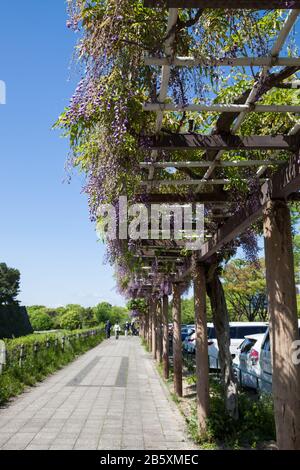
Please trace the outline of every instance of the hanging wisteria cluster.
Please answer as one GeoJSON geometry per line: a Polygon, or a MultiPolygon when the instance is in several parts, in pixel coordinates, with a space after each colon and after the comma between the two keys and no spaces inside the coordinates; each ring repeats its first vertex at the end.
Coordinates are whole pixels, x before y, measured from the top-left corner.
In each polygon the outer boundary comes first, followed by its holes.
{"type": "MultiPolygon", "coordinates": [[[[76,52],[83,67],[84,72],[67,109],[61,115],[57,124],[70,139],[72,154],[70,158],[72,164],[85,173],[86,181],[84,189],[88,196],[91,220],[98,221],[97,209],[101,203],[113,203],[117,206],[118,197],[125,194],[131,202],[141,193],[141,174],[138,162],[152,159],[140,146],[141,136],[153,133],[155,129],[155,114],[143,112],[142,104],[148,101],[157,101],[160,87],[160,68],[144,65],[144,52],[163,57],[166,34],[167,10],[143,8],[143,0],[67,0],[69,16],[67,26],[80,34],[76,52]]],[[[278,10],[262,12],[241,10],[181,10],[175,29],[174,52],[181,57],[189,55],[200,58],[222,58],[244,56],[262,56],[267,54],[284,19],[284,13],[278,10]]],[[[190,102],[232,102],[251,87],[257,71],[236,68],[228,72],[224,68],[206,67],[173,69],[170,76],[169,95],[175,103],[184,105],[190,102]]],[[[153,295],[171,294],[170,265],[161,271],[158,261],[151,266],[151,273],[145,276],[139,256],[139,241],[107,240],[107,261],[115,265],[117,282],[121,292],[132,298],[146,295],[143,286],[148,283],[156,288],[148,291],[153,295]]],[[[164,131],[178,132],[187,129],[192,120],[194,130],[204,133],[210,132],[219,125],[218,116],[207,113],[200,115],[185,112],[165,114],[162,125],[164,131]]],[[[230,179],[229,187],[236,208],[241,204],[249,187],[243,186],[239,176],[231,169],[218,169],[217,177],[230,179]]],[[[254,259],[257,250],[255,232],[250,230],[237,241],[229,246],[219,256],[232,255],[241,243],[250,257],[254,259]]],[[[265,122],[256,122],[257,117],[250,115],[240,130],[247,135],[250,127],[267,127],[269,131],[277,127],[276,118],[269,115],[263,118],[265,122]]],[[[197,169],[187,175],[187,170],[181,169],[171,175],[162,170],[158,173],[161,179],[167,178],[180,179],[184,176],[199,178],[203,177],[203,169],[197,169]]],[[[293,95],[285,90],[276,90],[276,100],[293,101],[293,95]]],[[[257,91],[259,99],[267,92],[265,99],[272,101],[272,91],[263,87],[257,91]]],[[[196,151],[190,154],[191,160],[207,158],[202,152],[196,151]]],[[[208,219],[208,227],[212,230],[217,229],[217,222],[208,219]]],[[[187,188],[174,186],[171,190],[186,193],[187,188]]],[[[174,152],[173,158],[179,160],[183,155],[179,152],[174,152]]],[[[285,117],[286,130],[293,124],[285,117]]],[[[184,271],[188,266],[184,264],[178,269],[184,271]]],[[[236,158],[245,158],[241,152],[236,158]]],[[[224,157],[230,159],[229,151],[224,157]]]]}

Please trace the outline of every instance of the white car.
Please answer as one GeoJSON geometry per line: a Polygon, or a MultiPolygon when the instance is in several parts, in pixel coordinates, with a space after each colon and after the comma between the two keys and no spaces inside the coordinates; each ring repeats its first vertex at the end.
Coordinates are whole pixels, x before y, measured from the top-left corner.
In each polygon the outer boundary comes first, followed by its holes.
{"type": "Polygon", "coordinates": [[[262,344],[265,334],[254,334],[252,335],[247,335],[243,341],[238,348],[238,352],[233,360],[233,366],[236,377],[239,384],[243,387],[254,388],[252,389],[258,390],[258,381],[261,373],[259,358],[262,344]]]}
{"type": "MultiPolygon", "coordinates": [[[[233,359],[235,357],[238,351],[239,346],[247,335],[266,333],[265,332],[268,326],[268,323],[262,322],[230,322],[230,351],[233,359]]],[[[215,339],[214,329],[213,327],[212,337],[208,339],[208,347],[209,365],[211,369],[219,369],[219,350],[218,346],[217,339],[215,339]]]]}
{"type": "Polygon", "coordinates": [[[183,342],[183,350],[189,353],[193,353],[194,351],[194,344],[192,343],[195,343],[195,328],[194,326],[190,326],[188,330],[188,334],[185,338],[183,342]]]}
{"type": "MultiPolygon", "coordinates": [[[[269,329],[267,329],[262,342],[260,358],[260,370],[261,368],[260,376],[258,381],[259,391],[270,394],[272,393],[272,364],[270,344],[270,340],[269,329]]],[[[298,320],[299,333],[300,335],[300,320],[298,320]]]]}
{"type": "MultiPolygon", "coordinates": [[[[191,334],[187,337],[185,339],[183,343],[184,350],[189,353],[193,354],[195,353],[196,343],[196,338],[195,327],[193,324],[193,328],[191,334]]],[[[207,335],[208,339],[214,338],[215,331],[214,328],[213,323],[208,323],[207,326],[207,335]]]]}

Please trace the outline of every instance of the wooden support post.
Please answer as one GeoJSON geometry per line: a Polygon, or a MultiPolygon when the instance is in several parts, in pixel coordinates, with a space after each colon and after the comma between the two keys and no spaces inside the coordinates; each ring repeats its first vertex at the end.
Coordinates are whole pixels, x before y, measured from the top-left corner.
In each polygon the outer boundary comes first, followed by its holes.
{"type": "Polygon", "coordinates": [[[162,361],[162,313],[161,309],[162,307],[161,298],[157,303],[157,311],[156,309],[157,315],[157,325],[156,332],[157,330],[156,345],[156,358],[159,363],[163,362],[162,361]]]}
{"type": "Polygon", "coordinates": [[[209,412],[209,377],[208,354],[207,324],[206,309],[206,279],[204,266],[198,263],[195,263],[193,271],[194,289],[194,302],[195,316],[196,338],[196,367],[197,389],[197,404],[198,422],[200,434],[204,434],[206,431],[206,422],[209,412]]]}
{"type": "Polygon", "coordinates": [[[156,300],[151,304],[153,305],[152,310],[152,350],[153,358],[156,359],[157,349],[156,351],[157,337],[157,302],[156,300]]]}
{"type": "Polygon", "coordinates": [[[293,348],[295,341],[299,340],[297,313],[296,293],[294,275],[293,249],[292,242],[290,213],[286,202],[282,200],[269,201],[264,210],[264,229],[266,272],[268,295],[268,305],[270,317],[270,335],[272,362],[273,367],[272,384],[277,440],[279,449],[290,450],[300,450],[300,364],[293,360],[293,348]]]}
{"type": "Polygon", "coordinates": [[[152,327],[153,321],[153,300],[150,300],[149,305],[149,321],[148,338],[148,346],[150,353],[152,350],[152,331],[153,325],[152,327]]]}
{"type": "Polygon", "coordinates": [[[213,259],[207,274],[207,292],[210,298],[212,314],[214,323],[219,352],[218,355],[218,361],[220,366],[222,383],[224,390],[226,410],[231,417],[236,420],[238,419],[238,402],[237,385],[233,369],[231,352],[230,349],[230,337],[229,316],[223,287],[218,274],[219,267],[217,259],[213,259]]]}
{"type": "Polygon", "coordinates": [[[179,283],[173,283],[173,326],[173,357],[174,379],[174,390],[177,395],[181,397],[182,395],[182,352],[181,329],[181,289],[179,283]]]}
{"type": "Polygon", "coordinates": [[[148,344],[149,330],[149,306],[146,310],[146,312],[144,314],[144,339],[147,344],[148,344]]]}
{"type": "Polygon", "coordinates": [[[163,370],[163,375],[165,379],[169,379],[169,339],[168,318],[168,296],[164,295],[162,299],[162,312],[163,334],[163,343],[162,350],[163,370]]]}
{"type": "Polygon", "coordinates": [[[139,318],[139,334],[144,340],[145,336],[145,317],[144,315],[140,315],[139,318]]]}

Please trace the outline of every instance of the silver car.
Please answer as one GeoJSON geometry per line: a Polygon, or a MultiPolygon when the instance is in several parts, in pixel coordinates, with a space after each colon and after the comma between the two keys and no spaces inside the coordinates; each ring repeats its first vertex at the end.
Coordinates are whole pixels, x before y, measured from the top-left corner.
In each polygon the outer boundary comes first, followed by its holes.
{"type": "MultiPolygon", "coordinates": [[[[260,391],[264,393],[271,394],[272,392],[272,361],[271,356],[270,339],[269,330],[268,328],[263,338],[260,357],[260,365],[261,371],[258,383],[260,391]]],[[[298,320],[299,333],[300,335],[300,320],[298,320]]]]}
{"type": "Polygon", "coordinates": [[[247,335],[244,340],[238,348],[237,354],[233,360],[233,366],[236,377],[238,382],[241,386],[258,390],[258,382],[260,375],[260,366],[259,359],[262,343],[264,338],[264,334],[255,334],[251,335],[247,335]]]}

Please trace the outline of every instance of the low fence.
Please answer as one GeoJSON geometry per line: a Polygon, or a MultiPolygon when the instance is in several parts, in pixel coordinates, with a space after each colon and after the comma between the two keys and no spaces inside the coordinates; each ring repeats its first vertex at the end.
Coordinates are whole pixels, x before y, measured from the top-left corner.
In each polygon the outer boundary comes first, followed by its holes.
{"type": "MultiPolygon", "coordinates": [[[[3,340],[0,340],[0,374],[8,367],[13,364],[22,367],[22,364],[29,358],[33,361],[37,358],[42,351],[49,350],[59,351],[63,352],[67,348],[75,344],[75,342],[85,338],[89,338],[94,336],[103,335],[103,329],[93,329],[85,331],[68,334],[60,333],[39,340],[27,341],[27,336],[24,342],[20,341],[18,345],[11,346],[3,340]]],[[[8,341],[14,341],[13,339],[8,341]]]]}

